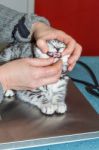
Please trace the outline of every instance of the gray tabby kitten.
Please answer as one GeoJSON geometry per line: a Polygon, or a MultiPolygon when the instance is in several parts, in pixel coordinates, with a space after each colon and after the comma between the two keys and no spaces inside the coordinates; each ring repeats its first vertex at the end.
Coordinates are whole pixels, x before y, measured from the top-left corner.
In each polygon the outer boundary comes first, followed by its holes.
{"type": "MultiPolygon", "coordinates": [[[[56,58],[55,61],[55,62],[59,60],[60,59],[62,59],[63,63],[62,73],[60,78],[58,82],[53,84],[48,84],[50,85],[40,87],[32,91],[15,91],[16,96],[21,100],[25,102],[27,102],[36,106],[40,109],[41,112],[45,114],[50,115],[54,114],[55,112],[61,114],[65,113],[67,109],[67,106],[65,102],[65,98],[67,93],[67,89],[68,79],[69,79],[66,74],[67,68],[67,62],[69,55],[63,56],[63,58],[61,54],[66,47],[67,46],[63,43],[57,40],[50,40],[46,43],[48,43],[49,50],[47,54],[42,53],[40,49],[34,44],[34,46],[30,43],[15,43],[1,52],[0,57],[0,62],[2,62],[2,63],[17,59],[22,58],[28,57],[45,58],[52,57],[56,58]]],[[[15,93],[11,90],[7,90],[9,91],[6,91],[5,96],[13,96],[14,94],[15,93]]]]}

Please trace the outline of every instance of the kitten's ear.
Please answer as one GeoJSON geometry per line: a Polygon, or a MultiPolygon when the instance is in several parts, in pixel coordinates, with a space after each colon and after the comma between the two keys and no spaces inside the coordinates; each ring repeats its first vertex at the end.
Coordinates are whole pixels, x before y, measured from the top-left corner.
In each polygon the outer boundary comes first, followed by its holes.
{"type": "Polygon", "coordinates": [[[41,58],[28,58],[27,60],[30,65],[36,67],[42,67],[50,65],[54,63],[54,58],[43,58],[45,59],[41,58]]]}
{"type": "Polygon", "coordinates": [[[43,39],[44,40],[40,39],[39,40],[38,39],[36,43],[37,45],[41,50],[43,53],[47,53],[48,49],[47,41],[43,39]]]}

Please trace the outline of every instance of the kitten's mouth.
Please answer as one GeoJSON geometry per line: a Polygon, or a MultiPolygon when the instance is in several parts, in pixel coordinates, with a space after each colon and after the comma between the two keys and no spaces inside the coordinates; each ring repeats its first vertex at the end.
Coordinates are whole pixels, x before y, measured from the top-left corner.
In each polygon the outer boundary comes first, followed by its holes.
{"type": "Polygon", "coordinates": [[[58,52],[53,52],[55,53],[51,52],[47,52],[47,55],[51,57],[57,58],[61,58],[62,56],[62,54],[58,52]]]}

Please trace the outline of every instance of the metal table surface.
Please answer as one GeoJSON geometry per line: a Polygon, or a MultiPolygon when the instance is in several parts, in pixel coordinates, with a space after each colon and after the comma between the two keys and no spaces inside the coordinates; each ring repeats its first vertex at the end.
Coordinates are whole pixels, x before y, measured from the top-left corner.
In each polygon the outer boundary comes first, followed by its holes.
{"type": "Polygon", "coordinates": [[[37,108],[30,105],[26,103],[19,101],[20,100],[4,101],[0,106],[0,113],[2,117],[2,119],[0,122],[0,149],[9,149],[14,148],[14,149],[30,147],[34,147],[51,144],[68,142],[73,141],[77,141],[89,138],[99,137],[99,116],[94,110],[91,106],[86,100],[85,98],[75,86],[71,80],[70,79],[68,86],[68,94],[66,98],[66,102],[68,107],[68,111],[63,115],[44,116],[37,108]]]}

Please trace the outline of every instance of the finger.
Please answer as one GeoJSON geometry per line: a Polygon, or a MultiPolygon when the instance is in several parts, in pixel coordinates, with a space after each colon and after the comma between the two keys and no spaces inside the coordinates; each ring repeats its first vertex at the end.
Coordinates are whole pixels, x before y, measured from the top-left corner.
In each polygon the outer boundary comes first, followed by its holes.
{"type": "Polygon", "coordinates": [[[56,29],[53,30],[47,35],[43,37],[37,41],[37,45],[42,51],[46,53],[48,50],[47,41],[50,40],[56,39],[62,42],[64,42],[64,38],[68,37],[67,36],[65,33],[59,30],[54,30],[56,29]]]}
{"type": "Polygon", "coordinates": [[[76,64],[76,62],[72,63],[72,64],[68,66],[68,71],[72,71],[74,67],[76,64]]]}
{"type": "MultiPolygon", "coordinates": [[[[62,69],[62,63],[60,60],[59,62],[55,63],[52,65],[45,67],[41,68],[40,66],[38,69],[38,71],[36,75],[35,74],[36,78],[40,79],[38,78],[45,78],[52,77],[60,73],[61,73],[62,69]],[[39,71],[39,75],[38,73],[39,71]]],[[[36,67],[36,69],[37,69],[37,68],[36,67]]],[[[33,74],[34,76],[34,73],[33,74]]]]}
{"type": "Polygon", "coordinates": [[[62,42],[67,45],[66,49],[63,51],[62,55],[67,55],[65,54],[70,55],[71,54],[76,46],[76,41],[70,36],[64,32],[60,30],[57,30],[53,32],[53,36],[52,33],[48,38],[47,36],[46,39],[49,39],[47,38],[51,39],[51,37],[50,36],[52,36],[52,39],[56,39],[62,42]]]}
{"type": "Polygon", "coordinates": [[[56,63],[49,66],[39,67],[38,68],[33,66],[33,73],[32,70],[32,66],[31,69],[31,74],[33,77],[34,78],[35,76],[35,80],[38,80],[44,78],[52,77],[58,74],[61,74],[62,68],[62,62],[60,61],[56,63]]]}
{"type": "Polygon", "coordinates": [[[55,83],[59,80],[60,76],[60,74],[55,75],[57,76],[46,78],[44,78],[39,81],[39,86],[38,84],[39,87],[43,85],[46,85],[55,83]]]}
{"type": "Polygon", "coordinates": [[[71,37],[64,32],[60,30],[55,30],[54,28],[53,32],[52,32],[44,37],[43,36],[43,40],[51,40],[56,39],[60,41],[65,43],[65,44],[69,43],[69,42],[71,38],[71,37]]]}
{"type": "MultiPolygon", "coordinates": [[[[44,73],[45,71],[44,77],[52,76],[56,75],[62,71],[62,61],[61,60],[57,62],[50,66],[48,66],[44,68],[44,73]]],[[[43,71],[43,70],[42,69],[42,71],[43,71]]]]}
{"type": "Polygon", "coordinates": [[[21,90],[19,91],[27,90],[31,90],[31,87],[25,86],[27,87],[23,86],[17,86],[19,87],[15,87],[14,90],[21,90]]]}
{"type": "Polygon", "coordinates": [[[35,80],[35,85],[33,81],[33,85],[31,82],[30,87],[31,89],[35,89],[43,85],[46,85],[51,84],[57,82],[60,77],[61,73],[62,72],[58,72],[56,75],[48,77],[44,77],[37,80],[35,80]]]}
{"type": "Polygon", "coordinates": [[[71,55],[74,50],[76,46],[76,41],[74,39],[70,38],[68,44],[67,42],[67,47],[65,49],[62,54],[63,56],[66,55],[71,55]]]}
{"type": "Polygon", "coordinates": [[[68,64],[71,64],[77,61],[80,57],[82,50],[82,48],[77,42],[76,47],[71,56],[69,57],[68,64]]]}
{"type": "Polygon", "coordinates": [[[31,65],[34,67],[42,67],[50,65],[54,63],[54,58],[50,57],[52,58],[27,58],[26,61],[31,65]]]}
{"type": "Polygon", "coordinates": [[[48,50],[48,46],[46,40],[42,39],[40,39],[37,41],[37,45],[42,51],[42,52],[46,53],[48,50]]]}

